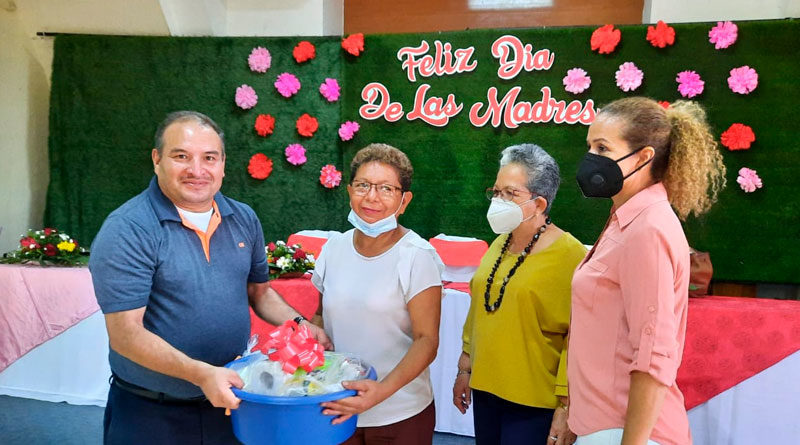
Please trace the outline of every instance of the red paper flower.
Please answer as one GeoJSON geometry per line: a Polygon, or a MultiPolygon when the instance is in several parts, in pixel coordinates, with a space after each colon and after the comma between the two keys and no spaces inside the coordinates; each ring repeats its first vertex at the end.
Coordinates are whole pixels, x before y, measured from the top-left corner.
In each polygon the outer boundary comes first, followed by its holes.
{"type": "Polygon", "coordinates": [[[590,41],[592,51],[596,50],[601,54],[609,54],[614,51],[621,38],[621,33],[619,29],[614,29],[614,25],[609,24],[596,29],[592,34],[590,41]]]}
{"type": "Polygon", "coordinates": [[[253,178],[262,180],[267,178],[271,174],[273,166],[272,160],[262,153],[257,153],[251,157],[248,167],[248,172],[253,178]]]}
{"type": "Polygon", "coordinates": [[[57,230],[53,228],[44,228],[44,232],[45,236],[49,236],[57,232],[57,230]]]}
{"type": "Polygon", "coordinates": [[[667,109],[670,105],[671,104],[667,101],[658,101],[658,104],[665,109],[667,109]]]}
{"type": "Polygon", "coordinates": [[[297,249],[294,254],[293,257],[293,259],[298,260],[307,258],[306,257],[306,253],[301,249],[297,249]]]}
{"type": "Polygon", "coordinates": [[[318,123],[317,119],[306,113],[296,120],[296,127],[298,132],[301,136],[308,137],[312,137],[314,133],[318,130],[318,123]]]}
{"type": "Polygon", "coordinates": [[[268,250],[272,252],[273,251],[276,249],[276,246],[274,242],[270,242],[267,246],[268,250]]]}
{"type": "Polygon", "coordinates": [[[308,41],[301,41],[295,47],[293,51],[293,56],[297,63],[302,63],[315,58],[315,46],[308,41]]]}
{"type": "Polygon", "coordinates": [[[655,47],[662,48],[673,44],[675,39],[675,29],[659,19],[656,26],[648,26],[646,39],[655,47]]]}
{"type": "Polygon", "coordinates": [[[740,123],[733,123],[721,136],[721,143],[731,151],[750,149],[751,143],[755,141],[755,135],[751,127],[740,123]]]}
{"type": "Polygon", "coordinates": [[[325,187],[330,189],[339,186],[342,178],[342,173],[337,170],[334,165],[329,164],[322,167],[320,174],[320,183],[325,187]]]}
{"type": "Polygon", "coordinates": [[[55,256],[58,252],[56,246],[50,243],[49,243],[44,246],[43,250],[46,256],[55,256]]]}
{"type": "Polygon", "coordinates": [[[273,133],[275,122],[275,118],[268,114],[259,114],[256,119],[254,127],[256,131],[260,136],[265,137],[273,133]]]}
{"type": "Polygon", "coordinates": [[[363,33],[357,33],[349,36],[342,41],[341,45],[344,50],[348,53],[354,56],[359,56],[360,52],[364,51],[364,37],[363,33]]]}
{"type": "Polygon", "coordinates": [[[20,240],[20,246],[21,246],[23,250],[32,250],[37,249],[41,246],[35,241],[35,239],[31,237],[25,237],[20,240]]]}

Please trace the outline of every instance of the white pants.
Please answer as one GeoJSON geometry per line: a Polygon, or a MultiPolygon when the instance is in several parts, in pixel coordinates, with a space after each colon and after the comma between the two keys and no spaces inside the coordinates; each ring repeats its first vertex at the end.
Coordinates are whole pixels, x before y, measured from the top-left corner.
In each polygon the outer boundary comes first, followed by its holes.
{"type": "MultiPolygon", "coordinates": [[[[619,428],[615,428],[613,429],[602,430],[587,435],[578,437],[574,445],[620,445],[623,434],[623,429],[619,428]]],[[[647,443],[649,445],[659,445],[659,444],[649,439],[647,443]]]]}

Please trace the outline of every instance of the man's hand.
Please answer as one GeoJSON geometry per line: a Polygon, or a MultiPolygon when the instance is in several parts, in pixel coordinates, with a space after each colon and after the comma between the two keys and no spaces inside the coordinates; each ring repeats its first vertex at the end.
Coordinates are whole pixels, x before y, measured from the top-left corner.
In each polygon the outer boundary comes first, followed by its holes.
{"type": "Polygon", "coordinates": [[[214,407],[234,409],[238,408],[241,400],[236,397],[232,392],[231,387],[242,388],[244,383],[237,372],[227,368],[208,365],[204,368],[198,381],[198,385],[201,389],[206,397],[214,407]]]}
{"type": "Polygon", "coordinates": [[[325,350],[333,350],[334,346],[322,328],[312,323],[307,320],[304,320],[305,324],[311,332],[316,340],[322,345],[325,350]]]}

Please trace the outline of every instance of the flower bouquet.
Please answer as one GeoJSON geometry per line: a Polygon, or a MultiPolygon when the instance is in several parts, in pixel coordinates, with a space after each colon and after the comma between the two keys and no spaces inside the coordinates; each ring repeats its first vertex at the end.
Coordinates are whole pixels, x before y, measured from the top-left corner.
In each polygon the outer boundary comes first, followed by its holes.
{"type": "Polygon", "coordinates": [[[13,264],[19,263],[23,264],[30,263],[46,266],[52,265],[61,266],[81,266],[87,263],[89,251],[82,247],[70,236],[53,228],[46,228],[38,231],[30,230],[20,240],[20,249],[6,253],[0,259],[0,263],[13,264]]]}
{"type": "Polygon", "coordinates": [[[270,242],[266,247],[267,260],[270,271],[270,279],[281,277],[288,278],[301,276],[307,272],[314,269],[315,259],[313,255],[302,250],[301,244],[287,245],[284,241],[270,242]]]}

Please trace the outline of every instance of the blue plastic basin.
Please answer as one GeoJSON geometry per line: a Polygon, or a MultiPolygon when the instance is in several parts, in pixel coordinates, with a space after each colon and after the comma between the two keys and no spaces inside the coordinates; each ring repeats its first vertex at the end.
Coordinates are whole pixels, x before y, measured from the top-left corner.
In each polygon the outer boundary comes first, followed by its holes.
{"type": "MultiPolygon", "coordinates": [[[[334,416],[323,415],[320,403],[344,398],[356,395],[356,391],[346,390],[317,396],[291,397],[269,396],[250,393],[233,387],[233,392],[241,401],[239,408],[231,411],[231,419],[235,436],[245,445],[304,443],[318,445],[335,445],[346,441],[356,430],[357,416],[353,416],[345,422],[337,425],[331,425],[334,416]]],[[[367,379],[377,380],[375,368],[370,368],[367,379]]],[[[224,365],[229,368],[235,363],[247,361],[249,356],[224,365]]]]}

